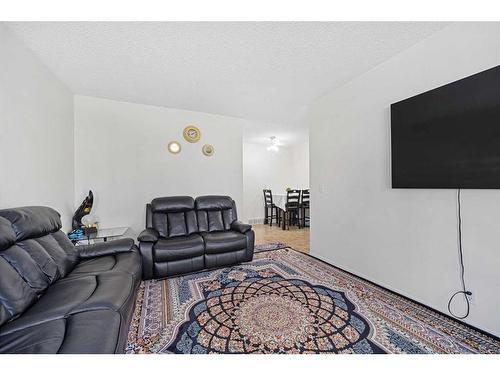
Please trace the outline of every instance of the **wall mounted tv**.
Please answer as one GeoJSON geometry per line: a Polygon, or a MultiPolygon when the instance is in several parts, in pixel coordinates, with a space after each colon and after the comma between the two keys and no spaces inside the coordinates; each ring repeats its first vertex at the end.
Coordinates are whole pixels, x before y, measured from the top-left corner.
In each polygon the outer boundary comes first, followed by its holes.
{"type": "Polygon", "coordinates": [[[391,105],[392,180],[392,188],[451,188],[500,189],[500,66],[493,68],[391,105]]]}

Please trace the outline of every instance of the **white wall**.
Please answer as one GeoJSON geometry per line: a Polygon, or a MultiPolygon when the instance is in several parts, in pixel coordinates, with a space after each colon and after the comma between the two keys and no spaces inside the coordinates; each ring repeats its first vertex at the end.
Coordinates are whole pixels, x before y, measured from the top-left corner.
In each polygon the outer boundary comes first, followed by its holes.
{"type": "Polygon", "coordinates": [[[279,152],[267,151],[267,145],[252,143],[243,143],[243,213],[245,221],[254,223],[263,222],[264,212],[263,189],[267,188],[271,189],[274,193],[280,193],[284,194],[287,187],[293,188],[304,189],[309,188],[309,153],[308,142],[296,145],[284,147],[280,147],[279,152]]]}
{"type": "Polygon", "coordinates": [[[301,189],[305,189],[309,188],[310,183],[310,179],[309,172],[310,174],[309,157],[309,141],[303,143],[295,145],[290,147],[292,151],[292,161],[293,167],[292,173],[294,178],[292,186],[296,186],[301,189]]]}
{"type": "Polygon", "coordinates": [[[33,205],[48,205],[59,211],[62,215],[64,229],[69,229],[71,216],[74,209],[73,116],[73,95],[4,25],[0,24],[0,174],[2,178],[0,185],[0,208],[33,205]]]}
{"type": "MultiPolygon", "coordinates": [[[[322,98],[313,106],[310,117],[311,179],[313,199],[314,224],[311,228],[311,254],[446,313],[447,302],[452,292],[461,288],[457,244],[457,207],[455,190],[391,190],[390,169],[390,104],[400,100],[500,64],[500,24],[463,23],[449,26],[322,98]]],[[[500,336],[500,190],[465,190],[463,194],[463,230],[467,287],[474,293],[474,304],[467,322],[500,336]]],[[[456,313],[462,313],[463,301],[455,306],[456,313]]]]}
{"type": "Polygon", "coordinates": [[[132,228],[130,235],[137,235],[145,227],[145,204],[157,197],[179,195],[197,196],[211,194],[229,195],[233,197],[241,211],[242,193],[242,128],[244,120],[210,114],[121,102],[75,95],[75,204],[79,204],[90,188],[95,194],[95,204],[93,212],[100,221],[102,227],[127,226],[132,228]],[[183,140],[182,131],[187,124],[196,124],[202,132],[202,139],[193,145],[183,140]],[[181,142],[182,151],[176,155],[169,153],[166,147],[172,139],[181,142]],[[206,142],[215,146],[215,153],[211,158],[202,155],[201,148],[206,142]]]}

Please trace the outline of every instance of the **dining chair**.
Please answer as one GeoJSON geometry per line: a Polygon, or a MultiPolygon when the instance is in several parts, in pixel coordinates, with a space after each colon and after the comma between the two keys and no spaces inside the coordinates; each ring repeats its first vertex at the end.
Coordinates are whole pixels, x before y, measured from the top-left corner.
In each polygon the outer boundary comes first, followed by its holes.
{"type": "Polygon", "coordinates": [[[263,189],[265,208],[265,213],[264,224],[270,223],[269,224],[271,227],[274,218],[279,227],[281,224],[281,217],[279,214],[279,208],[273,203],[272,192],[270,189],[263,189]],[[274,215],[273,213],[274,210],[274,215]]]}
{"type": "Polygon", "coordinates": [[[310,209],[310,193],[309,189],[303,189],[301,193],[301,201],[300,205],[301,209],[301,215],[302,227],[306,227],[306,220],[309,221],[310,217],[306,215],[306,210],[308,215],[310,215],[309,211],[310,209]]]}
{"type": "Polygon", "coordinates": [[[285,208],[284,223],[283,228],[286,229],[286,227],[290,228],[290,225],[297,224],[300,229],[301,227],[301,222],[299,218],[300,210],[300,202],[301,190],[293,189],[287,190],[287,196],[285,208]]]}

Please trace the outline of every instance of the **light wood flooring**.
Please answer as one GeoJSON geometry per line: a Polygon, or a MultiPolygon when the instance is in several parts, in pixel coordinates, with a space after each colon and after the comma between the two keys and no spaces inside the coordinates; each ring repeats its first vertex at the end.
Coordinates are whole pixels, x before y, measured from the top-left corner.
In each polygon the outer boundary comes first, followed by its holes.
{"type": "Polygon", "coordinates": [[[296,229],[296,227],[292,227],[288,230],[283,230],[279,227],[275,225],[271,226],[262,224],[253,224],[252,226],[255,232],[255,244],[257,245],[275,242],[279,242],[284,243],[297,250],[307,253],[309,253],[310,248],[309,235],[309,228],[296,229]]]}

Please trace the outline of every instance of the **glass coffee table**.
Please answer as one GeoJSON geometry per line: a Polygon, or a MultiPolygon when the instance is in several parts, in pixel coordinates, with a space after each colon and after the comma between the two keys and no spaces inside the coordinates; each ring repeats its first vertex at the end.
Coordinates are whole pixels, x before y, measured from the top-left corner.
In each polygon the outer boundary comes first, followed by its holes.
{"type": "Polygon", "coordinates": [[[89,233],[89,234],[85,236],[88,242],[89,244],[91,240],[101,239],[105,242],[107,242],[108,238],[112,238],[124,236],[127,231],[130,227],[117,227],[113,228],[107,228],[99,229],[95,232],[93,233],[89,233]]]}

